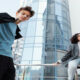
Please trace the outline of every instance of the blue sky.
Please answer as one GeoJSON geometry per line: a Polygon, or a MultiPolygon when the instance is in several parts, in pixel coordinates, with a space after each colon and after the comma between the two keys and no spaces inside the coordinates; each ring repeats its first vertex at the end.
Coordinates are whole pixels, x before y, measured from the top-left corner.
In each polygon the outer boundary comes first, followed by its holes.
{"type": "Polygon", "coordinates": [[[3,12],[8,12],[10,15],[15,16],[15,14],[20,5],[20,0],[1,0],[0,3],[0,13],[3,12]]]}

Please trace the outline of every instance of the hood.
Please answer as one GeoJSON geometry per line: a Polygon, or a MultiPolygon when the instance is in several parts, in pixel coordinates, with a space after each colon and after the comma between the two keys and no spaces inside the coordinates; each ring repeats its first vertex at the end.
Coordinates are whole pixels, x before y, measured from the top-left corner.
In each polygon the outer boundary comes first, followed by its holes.
{"type": "MultiPolygon", "coordinates": [[[[0,23],[13,22],[15,22],[15,18],[10,16],[8,13],[0,13],[0,23]]],[[[18,26],[17,24],[16,34],[15,39],[23,38],[22,37],[22,36],[19,32],[21,31],[19,27],[18,26]]]]}
{"type": "Polygon", "coordinates": [[[8,13],[0,13],[0,23],[9,22],[15,22],[15,18],[10,16],[8,13]]]}

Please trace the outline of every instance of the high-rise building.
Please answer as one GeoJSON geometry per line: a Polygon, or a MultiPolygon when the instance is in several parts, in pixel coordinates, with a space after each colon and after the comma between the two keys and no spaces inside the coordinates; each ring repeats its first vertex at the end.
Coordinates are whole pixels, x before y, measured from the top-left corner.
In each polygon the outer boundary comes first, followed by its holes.
{"type": "MultiPolygon", "coordinates": [[[[47,8],[45,10],[43,17],[43,19],[46,19],[46,21],[44,21],[45,31],[45,35],[44,33],[45,37],[45,50],[42,55],[43,56],[42,60],[43,58],[43,63],[47,64],[55,62],[59,59],[61,59],[62,56],[65,55],[66,51],[67,51],[70,44],[71,33],[72,35],[71,30],[70,18],[69,9],[68,0],[47,0],[47,8]],[[46,52],[46,56],[45,54],[46,52]]],[[[44,70],[44,77],[47,76],[47,77],[50,76],[53,78],[46,78],[42,80],[68,80],[65,78],[58,79],[57,77],[62,77],[66,76],[67,78],[67,72],[65,68],[63,67],[63,69],[61,69],[62,67],[56,68],[58,67],[45,67],[44,70]],[[61,72],[58,70],[62,70],[61,72]]]]}

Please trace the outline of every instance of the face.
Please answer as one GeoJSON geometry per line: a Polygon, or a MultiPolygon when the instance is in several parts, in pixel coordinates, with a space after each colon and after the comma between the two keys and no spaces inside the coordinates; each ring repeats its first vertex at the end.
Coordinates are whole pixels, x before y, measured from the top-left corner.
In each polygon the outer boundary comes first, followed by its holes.
{"type": "Polygon", "coordinates": [[[80,34],[78,34],[78,39],[80,42],[80,34]]]}
{"type": "Polygon", "coordinates": [[[16,18],[18,18],[21,22],[29,19],[31,15],[29,11],[24,10],[20,10],[22,11],[16,13],[16,18]]]}

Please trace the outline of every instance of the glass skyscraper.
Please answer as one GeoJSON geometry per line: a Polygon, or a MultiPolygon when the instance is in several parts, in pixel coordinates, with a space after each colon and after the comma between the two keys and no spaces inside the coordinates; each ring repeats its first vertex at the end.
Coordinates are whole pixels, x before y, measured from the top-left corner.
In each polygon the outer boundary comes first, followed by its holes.
{"type": "MultiPolygon", "coordinates": [[[[67,51],[70,44],[71,30],[70,18],[69,9],[68,0],[25,0],[24,2],[24,6],[29,5],[27,6],[32,6],[32,8],[35,12],[35,15],[28,21],[26,21],[20,24],[19,25],[21,29],[21,33],[23,36],[22,44],[20,45],[24,45],[21,48],[21,55],[19,51],[19,53],[20,55],[17,54],[18,57],[20,57],[19,62],[19,63],[24,64],[49,64],[55,62],[63,56],[66,52],[67,51]]],[[[29,68],[28,72],[24,75],[25,80],[59,80],[61,79],[56,78],[57,77],[61,77],[68,76],[65,74],[66,70],[65,68],[65,73],[61,68],[62,67],[57,68],[53,67],[48,67],[44,66],[42,67],[38,66],[33,67],[35,66],[28,67],[26,66],[25,70],[29,68]],[[62,70],[62,74],[60,74],[59,69],[61,69],[62,70]],[[38,74],[38,77],[35,75],[38,74]],[[27,76],[28,73],[28,78],[27,76]],[[36,74],[33,74],[34,73],[36,74]]],[[[66,80],[68,79],[60,78],[62,79],[60,80],[66,80]]],[[[20,67],[20,69],[21,69],[23,70],[24,69],[20,67]]]]}
{"type": "MultiPolygon", "coordinates": [[[[72,32],[71,31],[70,17],[69,10],[68,0],[47,0],[47,7],[44,12],[43,16],[44,17],[42,18],[47,20],[42,22],[44,22],[45,30],[45,49],[42,55],[43,56],[42,60],[43,58],[43,63],[47,64],[55,62],[59,59],[61,59],[62,56],[66,54],[66,50],[67,51],[70,44],[70,40],[72,32]]],[[[46,67],[42,70],[44,70],[44,77],[46,76],[51,78],[45,78],[42,80],[67,80],[67,78],[60,78],[62,79],[56,78],[58,77],[62,77],[66,76],[67,77],[67,72],[65,68],[63,67],[46,67]],[[61,73],[60,71],[61,69],[61,73]]]]}

